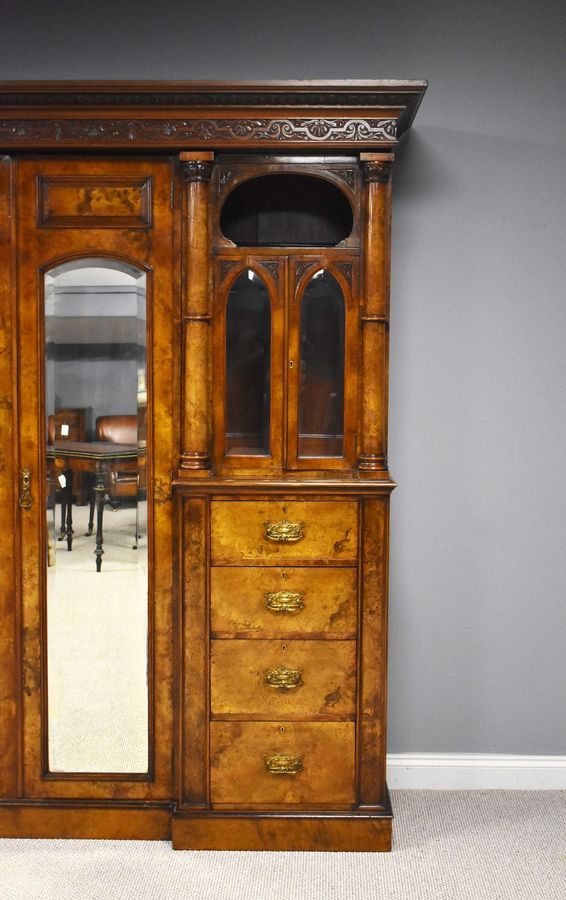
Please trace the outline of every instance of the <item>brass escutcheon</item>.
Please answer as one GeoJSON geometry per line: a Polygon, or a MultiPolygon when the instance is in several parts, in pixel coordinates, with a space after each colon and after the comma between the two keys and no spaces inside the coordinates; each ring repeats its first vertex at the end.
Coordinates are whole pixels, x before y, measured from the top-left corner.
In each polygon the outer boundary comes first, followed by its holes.
{"type": "Polygon", "coordinates": [[[291,522],[287,520],[283,520],[275,523],[264,522],[265,530],[265,538],[272,541],[288,543],[297,542],[303,538],[303,534],[304,522],[291,522]]]}
{"type": "Polygon", "coordinates": [[[290,613],[297,612],[304,608],[303,594],[298,592],[293,592],[285,590],[275,592],[266,592],[265,597],[265,609],[279,613],[290,613]]]}
{"type": "Polygon", "coordinates": [[[284,666],[281,666],[274,670],[265,670],[265,685],[282,690],[290,690],[299,687],[303,684],[302,675],[302,670],[298,669],[296,670],[290,669],[284,666]]]}
{"type": "Polygon", "coordinates": [[[275,756],[265,757],[265,768],[269,773],[277,775],[293,775],[303,771],[302,757],[298,756],[296,757],[288,755],[280,754],[275,756]]]}
{"type": "Polygon", "coordinates": [[[19,507],[25,510],[29,510],[33,504],[33,499],[31,493],[31,468],[22,468],[20,471],[20,486],[19,507]]]}

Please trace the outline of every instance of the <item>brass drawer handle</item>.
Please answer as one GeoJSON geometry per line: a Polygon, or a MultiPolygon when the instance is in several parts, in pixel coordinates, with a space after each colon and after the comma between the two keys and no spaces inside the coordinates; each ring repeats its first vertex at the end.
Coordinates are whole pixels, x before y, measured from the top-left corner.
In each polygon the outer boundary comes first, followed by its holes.
{"type": "Polygon", "coordinates": [[[265,595],[265,608],[271,611],[279,613],[290,613],[297,612],[304,608],[303,594],[298,592],[293,592],[285,590],[275,592],[267,592],[265,595]]]}
{"type": "Polygon", "coordinates": [[[275,542],[291,543],[300,541],[304,536],[303,532],[304,522],[291,522],[287,520],[283,520],[278,522],[272,523],[268,522],[264,523],[265,529],[265,538],[275,542]]]}
{"type": "Polygon", "coordinates": [[[280,690],[290,690],[299,687],[303,684],[302,675],[302,670],[298,669],[296,670],[290,669],[284,666],[281,666],[274,670],[265,670],[265,684],[270,687],[276,688],[280,690]]]}
{"type": "Polygon", "coordinates": [[[277,755],[265,758],[265,767],[268,772],[275,775],[295,775],[303,770],[302,757],[279,754],[277,755]]]}
{"type": "Polygon", "coordinates": [[[31,468],[22,468],[20,471],[20,488],[19,505],[21,509],[28,510],[33,506],[33,499],[31,493],[31,468]]]}

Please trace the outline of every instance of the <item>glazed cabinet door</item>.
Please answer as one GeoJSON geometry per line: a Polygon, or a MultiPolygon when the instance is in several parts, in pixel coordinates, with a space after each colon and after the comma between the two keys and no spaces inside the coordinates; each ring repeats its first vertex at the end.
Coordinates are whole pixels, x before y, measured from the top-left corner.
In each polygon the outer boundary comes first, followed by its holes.
{"type": "Polygon", "coordinates": [[[163,800],[172,796],[172,673],[171,669],[172,521],[170,481],[177,441],[174,410],[178,379],[174,349],[178,335],[173,254],[172,166],[170,160],[96,158],[27,159],[18,163],[17,401],[19,490],[19,564],[22,683],[20,713],[23,796],[31,798],[81,798],[125,800],[163,800]]]}
{"type": "Polygon", "coordinates": [[[284,306],[282,290],[285,268],[283,259],[267,260],[261,257],[247,256],[239,260],[219,258],[216,263],[215,280],[213,402],[215,434],[215,466],[227,470],[260,470],[282,466],[283,382],[281,375],[283,363],[284,306]]]}
{"type": "Polygon", "coordinates": [[[318,257],[295,257],[290,259],[288,393],[287,460],[289,469],[352,469],[356,458],[357,380],[359,343],[357,289],[358,270],[356,257],[341,259],[329,254],[318,257]]]}

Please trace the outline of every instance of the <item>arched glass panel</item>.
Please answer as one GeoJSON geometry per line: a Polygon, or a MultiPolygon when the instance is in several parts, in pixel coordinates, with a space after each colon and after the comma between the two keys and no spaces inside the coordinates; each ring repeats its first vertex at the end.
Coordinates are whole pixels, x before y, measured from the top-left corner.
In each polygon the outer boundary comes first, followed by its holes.
{"type": "Polygon", "coordinates": [[[351,205],[344,193],[335,184],[323,179],[301,174],[282,173],[265,175],[245,181],[231,192],[224,203],[221,214],[221,228],[224,235],[239,246],[334,246],[349,236],[353,226],[353,213],[351,205]]]}
{"type": "Polygon", "coordinates": [[[344,362],[345,322],[344,299],[341,288],[335,278],[325,270],[318,270],[308,283],[303,294],[301,306],[301,327],[299,405],[299,428],[298,457],[339,457],[343,455],[344,439],[344,362]]]}
{"type": "Polygon", "coordinates": [[[45,316],[45,448],[47,483],[47,580],[48,763],[51,773],[145,773],[148,768],[148,602],[146,466],[146,277],[141,270],[116,261],[94,258],[70,262],[48,271],[44,278],[45,316]]]}
{"type": "Polygon", "coordinates": [[[270,397],[271,313],[269,293],[263,280],[251,269],[247,269],[235,281],[229,293],[226,311],[226,426],[225,443],[227,455],[270,455],[270,397]]]}

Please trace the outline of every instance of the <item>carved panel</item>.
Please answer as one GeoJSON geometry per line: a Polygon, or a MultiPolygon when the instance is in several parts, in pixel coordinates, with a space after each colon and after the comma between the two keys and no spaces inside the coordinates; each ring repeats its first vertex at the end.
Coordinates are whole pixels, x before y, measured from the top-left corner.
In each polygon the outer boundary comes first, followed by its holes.
{"type": "Polygon", "coordinates": [[[220,282],[222,282],[228,274],[233,268],[235,266],[239,264],[239,260],[223,260],[220,264],[219,272],[220,282]]]}
{"type": "Polygon", "coordinates": [[[356,170],[353,168],[343,168],[345,169],[332,170],[332,173],[347,183],[349,187],[353,190],[355,189],[356,175],[356,170]]]}
{"type": "Polygon", "coordinates": [[[10,143],[117,144],[135,145],[136,143],[171,144],[194,141],[205,142],[213,141],[218,144],[251,143],[302,143],[309,142],[332,143],[346,143],[369,142],[373,144],[397,142],[397,120],[393,118],[320,118],[197,119],[177,120],[147,119],[121,120],[89,119],[60,119],[56,120],[34,119],[0,121],[0,141],[10,143]]]}
{"type": "Polygon", "coordinates": [[[313,259],[309,259],[311,260],[297,262],[295,265],[295,272],[296,282],[298,283],[301,279],[306,271],[316,265],[317,260],[313,259]]]}
{"type": "Polygon", "coordinates": [[[131,178],[116,176],[101,176],[53,175],[38,178],[38,225],[52,228],[78,227],[93,228],[146,228],[151,226],[151,178],[131,178]]]}
{"type": "Polygon", "coordinates": [[[261,260],[262,267],[266,269],[270,274],[275,283],[277,284],[279,279],[279,262],[276,260],[261,260]]]}
{"type": "Polygon", "coordinates": [[[337,263],[336,268],[341,271],[350,286],[351,286],[352,282],[352,264],[343,262],[344,263],[337,263]]]}

